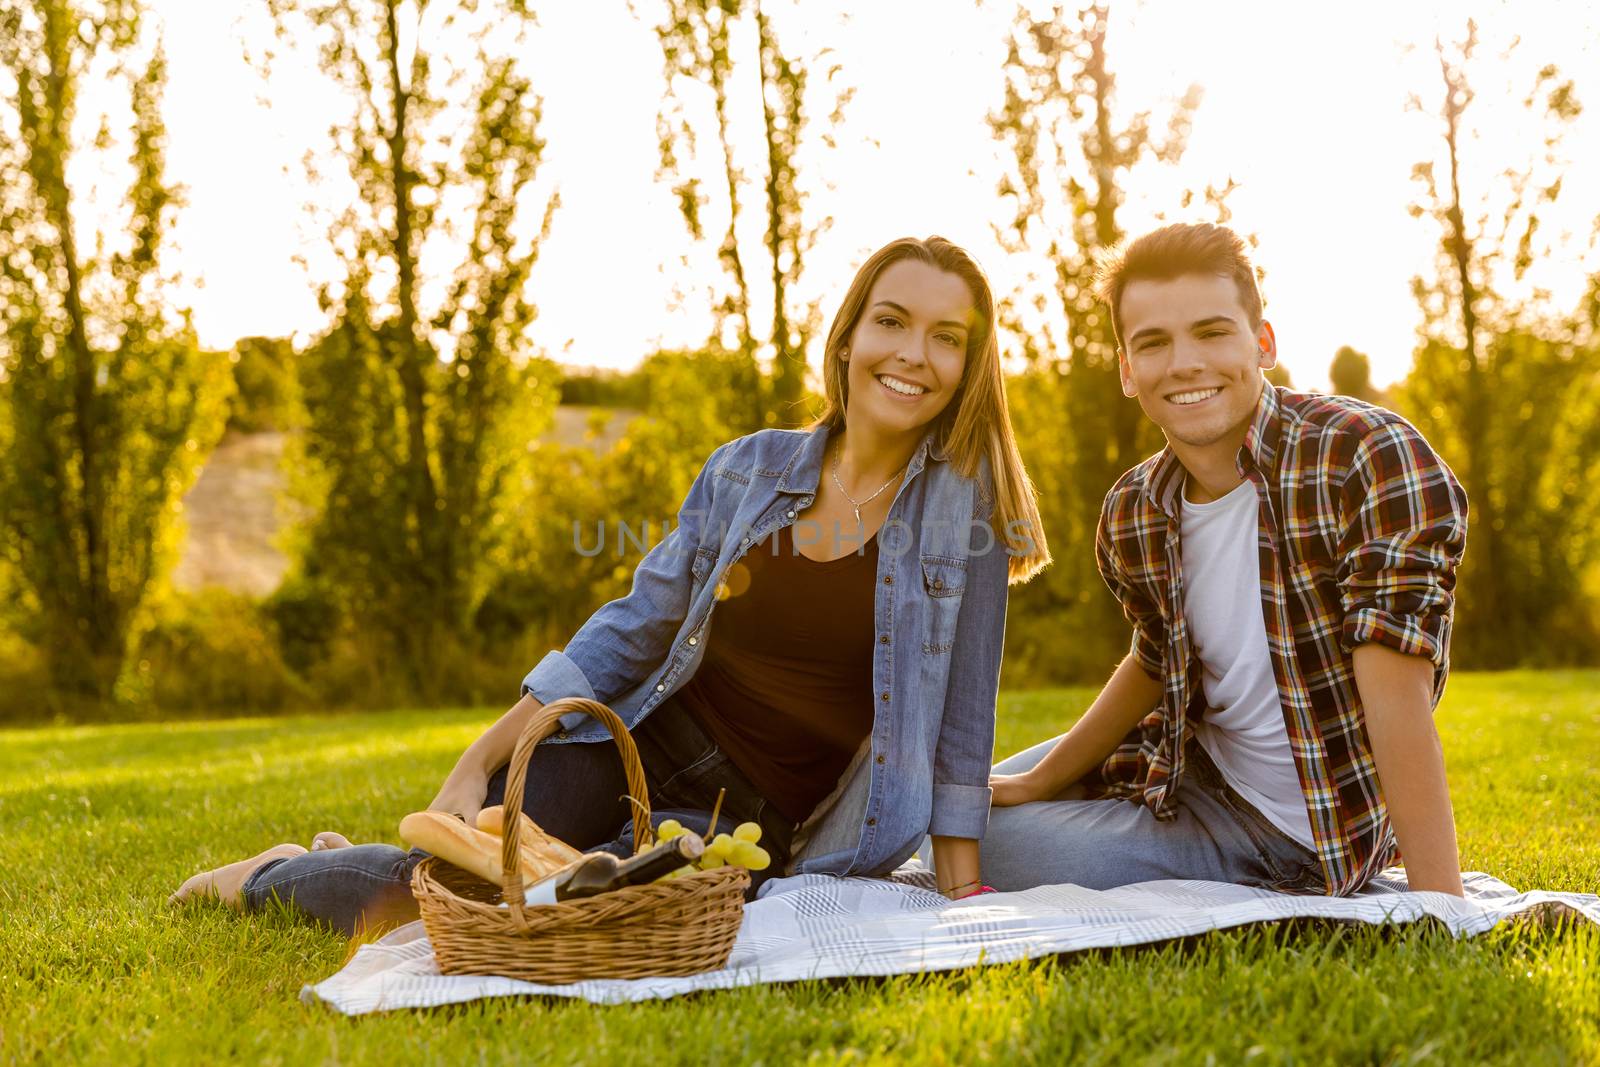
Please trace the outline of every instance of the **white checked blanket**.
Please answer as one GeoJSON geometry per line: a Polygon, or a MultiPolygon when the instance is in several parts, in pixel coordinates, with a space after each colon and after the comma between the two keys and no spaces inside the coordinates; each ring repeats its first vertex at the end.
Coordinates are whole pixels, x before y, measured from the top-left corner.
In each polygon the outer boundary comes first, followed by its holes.
{"type": "Polygon", "coordinates": [[[1064,884],[951,902],[932,890],[931,872],[905,867],[888,880],[807,875],[772,880],[746,909],[741,930],[726,968],[687,977],[588,981],[553,987],[492,976],[441,976],[421,922],[412,923],[359,950],[345,967],[323,982],[303,988],[302,1001],[323,1003],[347,1015],[459,1003],[485,997],[545,994],[609,1004],[671,997],[691,992],[795,980],[947,970],[1101,947],[1144,944],[1253,923],[1303,917],[1376,924],[1435,917],[1457,936],[1474,936],[1520,914],[1544,920],[1561,914],[1600,924],[1600,898],[1592,894],[1520,892],[1485,874],[1464,875],[1466,899],[1430,892],[1407,892],[1402,870],[1388,870],[1359,895],[1345,898],[1294,896],[1229,884],[1192,881],[1154,881],[1101,892],[1064,884]]]}

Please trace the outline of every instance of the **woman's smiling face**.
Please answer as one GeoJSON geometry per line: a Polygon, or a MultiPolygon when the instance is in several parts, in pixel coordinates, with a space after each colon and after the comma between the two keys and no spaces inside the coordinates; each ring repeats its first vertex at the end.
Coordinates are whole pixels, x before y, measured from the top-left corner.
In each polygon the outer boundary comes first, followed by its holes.
{"type": "Polygon", "coordinates": [[[915,259],[901,259],[885,267],[874,282],[863,311],[850,336],[848,351],[848,417],[885,432],[907,432],[932,423],[954,399],[966,364],[968,340],[976,314],[973,296],[962,278],[915,259]]]}

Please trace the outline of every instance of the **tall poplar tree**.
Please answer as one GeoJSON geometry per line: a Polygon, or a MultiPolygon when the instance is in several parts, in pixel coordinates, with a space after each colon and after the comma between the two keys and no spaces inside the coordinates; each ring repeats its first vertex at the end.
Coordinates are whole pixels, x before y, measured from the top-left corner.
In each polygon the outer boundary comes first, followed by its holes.
{"type": "Polygon", "coordinates": [[[1461,477],[1471,503],[1468,549],[1458,582],[1459,612],[1453,647],[1461,664],[1489,668],[1569,662],[1596,654],[1580,605],[1581,515],[1568,504],[1580,470],[1594,474],[1592,445],[1585,463],[1583,442],[1594,439],[1581,423],[1593,413],[1581,394],[1597,377],[1593,335],[1584,343],[1572,317],[1551,311],[1546,293],[1524,291],[1530,268],[1563,252],[1565,241],[1548,221],[1561,205],[1566,171],[1562,137],[1582,110],[1572,82],[1553,66],[1542,67],[1521,102],[1534,142],[1523,156],[1503,139],[1495,145],[1494,179],[1474,187],[1478,93],[1474,80],[1491,75],[1479,61],[1479,28],[1470,20],[1460,40],[1435,42],[1439,82],[1428,103],[1419,94],[1411,106],[1437,117],[1439,135],[1433,152],[1412,171],[1420,192],[1411,212],[1434,227],[1438,238],[1435,270],[1412,284],[1425,316],[1412,371],[1398,392],[1400,403],[1461,477]]]}
{"type": "Polygon", "coordinates": [[[448,699],[458,688],[442,673],[452,648],[461,644],[489,577],[490,550],[515,517],[506,514],[505,479],[552,416],[556,377],[542,360],[530,360],[526,332],[536,313],[528,282],[559,201],[535,185],[545,147],[539,133],[541,103],[516,54],[532,17],[524,3],[430,3],[426,0],[270,0],[281,48],[314,42],[322,70],[342,97],[325,146],[353,195],[329,225],[329,245],[341,268],[321,292],[333,325],[305,354],[300,375],[308,419],[301,447],[320,506],[299,547],[301,572],[327,589],[364,636],[377,639],[391,671],[422,699],[448,699]]]}
{"type": "MultiPolygon", "coordinates": [[[[1044,276],[1026,299],[1006,302],[1006,325],[1023,340],[1030,367],[1013,385],[1013,409],[1057,563],[1017,595],[1040,626],[1038,648],[1017,648],[1019,659],[1060,678],[1098,675],[1126,641],[1126,625],[1095,570],[1094,535],[1104,494],[1124,471],[1160,446],[1159,435],[1147,426],[1138,405],[1121,394],[1111,317],[1093,293],[1098,257],[1126,236],[1119,214],[1135,167],[1147,160],[1170,165],[1180,160],[1199,95],[1193,88],[1171,108],[1163,130],[1148,111],[1124,115],[1118,109],[1114,67],[1108,47],[1109,3],[1093,3],[1036,14],[1021,7],[1010,36],[1003,102],[989,118],[994,136],[1005,150],[1007,167],[998,189],[1011,214],[996,233],[1007,252],[1043,262],[1044,276]],[[1062,658],[1061,632],[1074,634],[1067,659],[1062,658]]],[[[1219,212],[1224,191],[1207,192],[1219,212]]]]}
{"type": "Polygon", "coordinates": [[[167,66],[140,4],[133,1],[0,0],[0,372],[0,400],[8,409],[0,439],[0,542],[38,606],[38,633],[55,691],[73,704],[112,699],[138,632],[142,604],[174,562],[180,498],[222,430],[229,379],[225,360],[202,354],[184,316],[174,316],[169,302],[171,273],[163,262],[178,196],[165,177],[166,131],[160,114],[167,66]],[[96,167],[122,193],[109,212],[68,176],[82,167],[96,167]],[[80,94],[90,81],[111,87],[113,106],[99,117],[83,112],[80,94]]]}
{"type": "MultiPolygon", "coordinates": [[[[819,306],[796,296],[806,256],[828,224],[808,217],[799,176],[799,158],[812,130],[812,61],[783,49],[770,16],[759,0],[666,0],[666,16],[656,30],[664,58],[665,95],[658,119],[662,179],[672,182],[685,225],[696,242],[707,240],[706,209],[724,221],[716,251],[725,276],[716,306],[718,344],[726,334],[747,364],[742,375],[752,399],[751,426],[803,424],[808,347],[821,326],[819,306]],[[735,143],[736,111],[752,106],[760,110],[760,152],[740,152],[735,143]],[[752,315],[752,292],[763,276],[772,298],[771,323],[759,327],[752,315]],[[754,211],[764,222],[761,241],[751,241],[740,221],[754,211]],[[764,381],[757,357],[763,349],[770,353],[770,369],[764,381]],[[717,173],[714,183],[702,180],[708,166],[717,173]],[[715,161],[700,159],[702,151],[716,155],[715,161]]],[[[824,129],[815,139],[831,145],[830,128],[839,122],[850,91],[834,91],[824,129]]],[[[831,90],[838,66],[826,70],[822,86],[831,90]]]]}

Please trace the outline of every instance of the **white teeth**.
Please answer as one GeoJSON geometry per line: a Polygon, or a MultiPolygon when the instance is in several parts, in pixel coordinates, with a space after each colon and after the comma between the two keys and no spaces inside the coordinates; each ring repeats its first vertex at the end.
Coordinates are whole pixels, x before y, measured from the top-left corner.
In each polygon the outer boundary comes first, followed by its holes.
{"type": "Polygon", "coordinates": [[[927,391],[924,387],[916,386],[883,376],[879,376],[878,380],[892,390],[903,395],[912,396],[921,395],[927,391]]]}
{"type": "Polygon", "coordinates": [[[1175,404],[1182,405],[1192,404],[1209,398],[1220,392],[1220,387],[1210,389],[1178,394],[1169,397],[1169,401],[1175,404]]]}

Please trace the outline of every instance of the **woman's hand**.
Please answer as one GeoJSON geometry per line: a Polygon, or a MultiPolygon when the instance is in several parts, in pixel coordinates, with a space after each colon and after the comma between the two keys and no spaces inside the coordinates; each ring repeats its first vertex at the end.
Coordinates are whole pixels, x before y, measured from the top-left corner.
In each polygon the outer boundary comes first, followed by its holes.
{"type": "Polygon", "coordinates": [[[992,805],[998,807],[1009,807],[1044,799],[1042,791],[1034,780],[1026,773],[1010,775],[1006,774],[992,775],[989,783],[992,790],[992,805]]]}
{"type": "MultiPolygon", "coordinates": [[[[525,726],[543,705],[530,695],[524,695],[519,701],[467,748],[427,809],[458,814],[470,825],[474,825],[477,814],[483,807],[491,772],[507,765],[514,752],[515,745],[525,726]]],[[[559,728],[559,723],[551,720],[540,735],[541,740],[559,728]]]]}
{"type": "Polygon", "coordinates": [[[456,814],[463,818],[469,826],[475,825],[476,817],[483,806],[487,794],[488,776],[476,767],[458,765],[447,777],[428,809],[456,814]]]}

